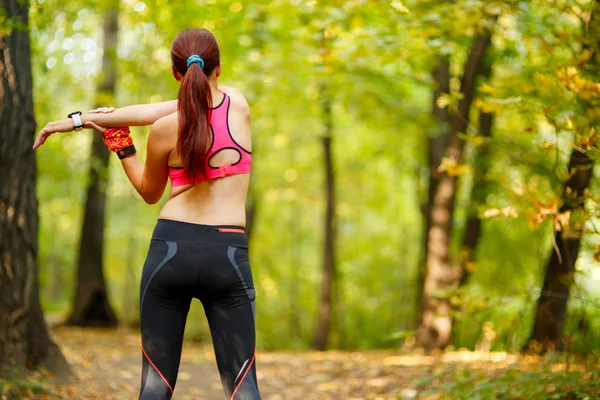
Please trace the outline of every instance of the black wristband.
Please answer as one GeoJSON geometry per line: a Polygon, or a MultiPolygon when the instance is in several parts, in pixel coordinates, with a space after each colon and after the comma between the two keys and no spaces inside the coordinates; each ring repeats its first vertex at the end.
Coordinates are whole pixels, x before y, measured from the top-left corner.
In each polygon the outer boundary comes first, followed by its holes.
{"type": "Polygon", "coordinates": [[[135,147],[133,144],[115,153],[118,155],[119,159],[123,159],[127,157],[136,153],[137,152],[135,147]]]}

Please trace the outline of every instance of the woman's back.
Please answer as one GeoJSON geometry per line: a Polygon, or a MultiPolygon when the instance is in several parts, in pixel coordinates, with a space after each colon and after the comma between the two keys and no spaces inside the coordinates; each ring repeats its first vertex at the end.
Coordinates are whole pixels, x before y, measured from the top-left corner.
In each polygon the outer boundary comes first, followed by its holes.
{"type": "Polygon", "coordinates": [[[229,88],[225,94],[213,88],[212,95],[214,106],[211,110],[211,146],[208,152],[206,162],[208,178],[197,175],[194,179],[185,174],[177,149],[177,143],[179,127],[179,120],[177,112],[157,122],[171,151],[168,158],[169,174],[171,185],[168,201],[161,211],[160,218],[209,225],[228,225],[245,226],[245,204],[249,181],[251,158],[251,125],[248,105],[242,94],[229,88]]]}

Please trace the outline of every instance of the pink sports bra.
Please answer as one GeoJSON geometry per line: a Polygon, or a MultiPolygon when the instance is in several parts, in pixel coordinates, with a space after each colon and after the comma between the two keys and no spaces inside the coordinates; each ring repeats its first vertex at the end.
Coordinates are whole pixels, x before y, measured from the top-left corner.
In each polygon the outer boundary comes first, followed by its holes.
{"type": "Polygon", "coordinates": [[[168,173],[172,187],[180,186],[229,176],[237,174],[243,174],[250,173],[251,169],[252,157],[251,153],[240,146],[234,139],[229,129],[228,118],[230,103],[230,98],[225,93],[222,102],[216,107],[211,109],[210,122],[210,126],[213,136],[213,141],[206,158],[206,163],[207,177],[203,177],[199,175],[194,179],[187,176],[182,168],[168,167],[168,173]],[[222,150],[233,150],[239,152],[240,158],[236,163],[222,165],[218,167],[211,166],[209,162],[212,156],[222,150]]]}

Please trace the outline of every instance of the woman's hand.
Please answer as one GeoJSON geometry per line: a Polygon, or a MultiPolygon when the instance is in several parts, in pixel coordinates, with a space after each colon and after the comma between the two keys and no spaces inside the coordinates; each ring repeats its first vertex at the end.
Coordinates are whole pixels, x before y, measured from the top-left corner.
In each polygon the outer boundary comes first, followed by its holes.
{"type": "MultiPolygon", "coordinates": [[[[91,121],[89,121],[84,123],[84,127],[86,128],[90,128],[95,130],[102,134],[107,130],[107,128],[100,126],[95,123],[91,121]]],[[[94,111],[95,111],[94,109],[91,113],[94,111]]]]}
{"type": "MultiPolygon", "coordinates": [[[[48,123],[38,134],[35,142],[33,148],[34,150],[38,148],[45,143],[46,139],[51,135],[55,133],[62,132],[69,132],[74,131],[74,124],[71,118],[62,120],[48,123]]],[[[90,111],[89,114],[109,114],[115,111],[115,107],[101,107],[90,111]]],[[[93,123],[94,127],[88,123],[84,123],[84,128],[90,128],[98,130],[102,133],[107,129],[102,127],[101,130],[95,128],[99,126],[93,123]]]]}
{"type": "Polygon", "coordinates": [[[38,148],[45,143],[46,139],[51,135],[58,132],[69,132],[74,131],[74,124],[73,119],[67,119],[61,120],[48,123],[38,134],[35,141],[33,148],[34,150],[38,148]]]}

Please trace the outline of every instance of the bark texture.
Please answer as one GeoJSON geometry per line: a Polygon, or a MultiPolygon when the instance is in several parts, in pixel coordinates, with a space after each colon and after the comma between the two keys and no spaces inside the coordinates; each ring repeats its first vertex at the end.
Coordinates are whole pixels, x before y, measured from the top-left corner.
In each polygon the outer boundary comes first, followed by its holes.
{"type": "Polygon", "coordinates": [[[435,87],[432,102],[432,115],[436,124],[436,129],[431,133],[427,143],[428,155],[428,192],[426,200],[421,206],[421,211],[423,215],[425,223],[423,236],[424,240],[420,274],[417,284],[417,298],[420,302],[419,307],[420,312],[417,315],[416,327],[421,326],[421,318],[423,314],[423,307],[426,305],[422,302],[425,281],[429,238],[429,233],[431,230],[431,211],[433,207],[433,203],[434,195],[438,187],[441,175],[438,168],[441,163],[447,143],[450,129],[450,119],[448,107],[438,107],[438,99],[442,96],[450,93],[450,73],[449,58],[446,56],[438,58],[438,64],[432,74],[435,87]]]}
{"type": "Polygon", "coordinates": [[[30,57],[30,45],[28,31],[28,4],[17,0],[1,0],[0,7],[5,10],[8,17],[22,24],[0,38],[0,278],[0,371],[15,370],[23,373],[29,368],[34,368],[42,365],[52,373],[63,378],[68,375],[68,366],[58,347],[51,339],[45,323],[39,297],[38,268],[38,220],[36,190],[36,159],[32,149],[35,130],[33,110],[32,79],[30,57]]]}
{"type": "MultiPolygon", "coordinates": [[[[440,175],[439,179],[430,190],[430,219],[428,223],[426,255],[426,271],[422,294],[420,325],[417,330],[417,343],[421,346],[431,349],[436,348],[444,348],[451,343],[452,321],[449,300],[439,294],[457,283],[460,278],[459,270],[452,262],[450,256],[451,232],[452,228],[457,184],[457,177],[445,173],[440,175]]],[[[491,43],[491,34],[485,34],[476,37],[473,43],[464,68],[464,72],[461,82],[461,89],[463,97],[459,102],[456,112],[452,119],[452,128],[444,156],[454,160],[458,163],[462,162],[463,156],[464,142],[458,135],[467,131],[471,105],[475,96],[477,79],[484,67],[484,57],[491,43]]]]}

